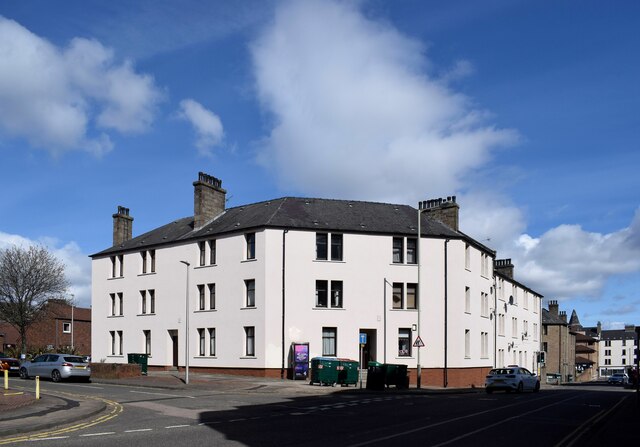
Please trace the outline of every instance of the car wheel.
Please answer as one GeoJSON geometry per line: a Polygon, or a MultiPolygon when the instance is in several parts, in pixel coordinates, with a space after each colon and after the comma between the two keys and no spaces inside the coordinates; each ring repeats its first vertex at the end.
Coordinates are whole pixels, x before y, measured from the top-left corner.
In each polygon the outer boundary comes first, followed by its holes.
{"type": "Polygon", "coordinates": [[[59,371],[57,370],[53,370],[51,376],[52,380],[55,382],[60,382],[61,380],[61,376],[59,371]]]}
{"type": "Polygon", "coordinates": [[[539,392],[540,388],[540,383],[538,382],[537,381],[534,388],[534,392],[536,393],[539,392]]]}
{"type": "Polygon", "coordinates": [[[29,377],[28,372],[26,368],[22,367],[19,372],[21,380],[22,379],[29,379],[29,377]]]}
{"type": "Polygon", "coordinates": [[[521,381],[518,385],[517,389],[517,393],[522,393],[524,387],[522,382],[521,381]]]}

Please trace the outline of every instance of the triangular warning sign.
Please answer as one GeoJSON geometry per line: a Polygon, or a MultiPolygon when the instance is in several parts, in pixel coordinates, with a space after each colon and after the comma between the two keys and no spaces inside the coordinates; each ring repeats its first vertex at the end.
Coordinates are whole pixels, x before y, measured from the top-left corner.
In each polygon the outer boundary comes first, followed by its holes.
{"type": "Polygon", "coordinates": [[[420,336],[417,336],[413,344],[413,347],[424,347],[425,345],[420,336]]]}

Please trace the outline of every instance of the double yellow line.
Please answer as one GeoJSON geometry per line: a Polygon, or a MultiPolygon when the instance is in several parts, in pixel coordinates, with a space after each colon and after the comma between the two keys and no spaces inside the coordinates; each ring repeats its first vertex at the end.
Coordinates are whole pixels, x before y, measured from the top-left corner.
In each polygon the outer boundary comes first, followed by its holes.
{"type": "MultiPolygon", "coordinates": [[[[106,399],[98,398],[91,396],[82,396],[80,397],[99,400],[104,402],[107,406],[107,413],[89,421],[76,424],[53,430],[13,437],[0,440],[0,445],[29,441],[58,436],[84,429],[106,422],[118,416],[123,411],[123,407],[120,403],[106,399]]],[[[63,394],[68,396],[79,397],[76,395],[62,392],[56,394],[63,394]]]]}

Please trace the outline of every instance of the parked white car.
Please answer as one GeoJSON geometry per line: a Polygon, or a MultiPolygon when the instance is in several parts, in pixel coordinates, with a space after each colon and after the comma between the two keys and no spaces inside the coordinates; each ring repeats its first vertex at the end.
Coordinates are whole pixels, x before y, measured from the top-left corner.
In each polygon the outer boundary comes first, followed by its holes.
{"type": "Polygon", "coordinates": [[[65,354],[42,354],[31,361],[27,361],[22,364],[20,368],[20,377],[24,379],[37,376],[44,378],[51,378],[54,382],[58,382],[63,379],[74,378],[80,378],[87,381],[90,379],[91,369],[89,363],[85,361],[83,357],[75,355],[65,354]]]}
{"type": "Polygon", "coordinates": [[[539,379],[536,375],[525,368],[514,365],[507,366],[509,367],[492,369],[486,377],[485,384],[486,393],[491,393],[496,390],[504,390],[507,392],[515,391],[519,393],[525,391],[529,391],[538,392],[540,388],[540,384],[539,379]]]}

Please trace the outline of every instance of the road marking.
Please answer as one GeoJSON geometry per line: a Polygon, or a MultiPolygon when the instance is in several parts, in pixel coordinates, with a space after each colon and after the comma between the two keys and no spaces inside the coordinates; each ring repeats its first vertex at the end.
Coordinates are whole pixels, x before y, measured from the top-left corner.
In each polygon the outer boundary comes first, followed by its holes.
{"type": "Polygon", "coordinates": [[[96,389],[103,389],[105,388],[97,386],[91,385],[77,385],[76,383],[75,387],[85,388],[96,389]]]}
{"type": "MultiPolygon", "coordinates": [[[[485,410],[470,414],[453,418],[435,423],[419,427],[390,435],[384,436],[359,443],[350,445],[350,447],[359,447],[385,441],[429,429],[435,427],[481,415],[498,411],[514,406],[521,405],[521,403],[514,403],[497,408],[485,410]]],[[[575,396],[565,400],[569,400],[577,398],[579,396],[575,396]]],[[[449,441],[438,445],[444,445],[454,440],[449,441]]],[[[543,399],[543,397],[537,399],[543,399]]],[[[560,403],[565,401],[561,401],[560,403]]]]}
{"type": "Polygon", "coordinates": [[[186,427],[190,427],[190,425],[188,424],[183,424],[181,425],[166,426],[165,428],[167,429],[180,428],[186,427]]]}
{"type": "Polygon", "coordinates": [[[44,441],[53,440],[66,439],[70,437],[68,436],[57,436],[59,437],[55,437],[37,438],[29,439],[27,440],[31,442],[38,441],[44,441]]]}
{"type": "Polygon", "coordinates": [[[607,410],[604,410],[597,413],[560,441],[555,447],[566,445],[566,447],[569,447],[575,444],[587,431],[589,426],[593,425],[603,419],[620,406],[623,402],[628,396],[624,396],[626,397],[621,398],[617,403],[607,410]]]}
{"type": "Polygon", "coordinates": [[[94,433],[78,435],[81,437],[87,437],[100,436],[111,435],[117,433],[115,432],[103,432],[99,433],[94,433]]]}
{"type": "Polygon", "coordinates": [[[141,429],[125,430],[124,433],[128,433],[143,432],[151,431],[154,429],[148,428],[144,428],[146,429],[141,429]]]}
{"type": "Polygon", "coordinates": [[[574,396],[563,400],[551,403],[545,406],[534,409],[530,411],[513,416],[499,421],[493,424],[488,425],[476,430],[466,433],[455,438],[449,439],[448,441],[438,444],[434,445],[433,447],[443,446],[468,437],[497,426],[513,420],[521,418],[548,408],[577,398],[579,396],[574,396]]]}
{"type": "Polygon", "coordinates": [[[132,393],[143,394],[154,395],[171,397],[184,398],[188,398],[195,399],[195,397],[193,396],[184,396],[172,394],[161,393],[157,393],[138,391],[129,391],[132,393]]]}
{"type": "MultiPolygon", "coordinates": [[[[63,439],[66,437],[58,438],[53,436],[72,432],[88,428],[107,421],[116,417],[123,411],[122,405],[117,402],[105,399],[88,396],[82,396],[102,401],[107,404],[108,412],[90,421],[81,423],[58,429],[33,435],[28,434],[11,438],[7,438],[0,441],[0,445],[18,442],[51,439],[63,439]]],[[[56,392],[59,394],[70,396],[77,396],[70,393],[60,392],[56,392]]],[[[54,396],[56,393],[51,393],[54,396]]]]}

